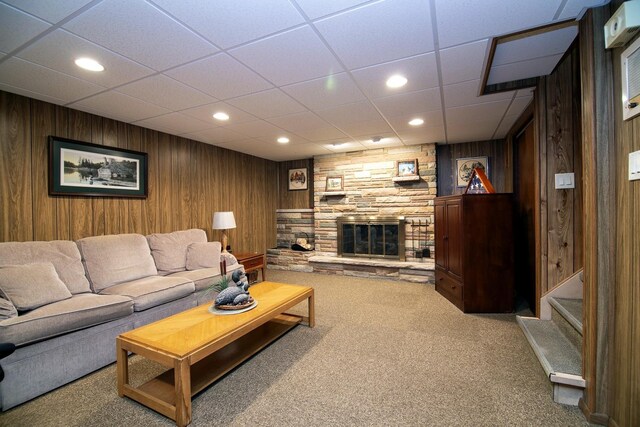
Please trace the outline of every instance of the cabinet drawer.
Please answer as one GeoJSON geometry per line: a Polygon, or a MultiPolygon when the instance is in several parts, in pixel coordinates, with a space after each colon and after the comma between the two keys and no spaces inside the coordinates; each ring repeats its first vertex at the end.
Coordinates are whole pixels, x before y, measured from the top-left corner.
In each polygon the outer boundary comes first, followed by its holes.
{"type": "Polygon", "coordinates": [[[444,295],[449,296],[455,300],[454,304],[459,305],[462,301],[462,293],[463,291],[461,283],[449,277],[446,273],[436,270],[436,290],[444,295]]]}
{"type": "Polygon", "coordinates": [[[245,271],[251,269],[251,268],[262,267],[264,263],[263,258],[262,256],[251,258],[241,260],[243,261],[238,261],[244,266],[245,270],[245,271]]]}

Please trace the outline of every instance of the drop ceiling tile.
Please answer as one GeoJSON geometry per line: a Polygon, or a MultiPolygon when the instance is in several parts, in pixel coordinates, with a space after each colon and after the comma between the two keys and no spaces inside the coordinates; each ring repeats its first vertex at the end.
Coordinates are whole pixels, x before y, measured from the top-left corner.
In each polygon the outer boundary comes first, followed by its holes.
{"type": "Polygon", "coordinates": [[[224,126],[257,120],[254,116],[223,102],[216,102],[218,103],[209,104],[180,111],[182,113],[205,122],[210,122],[218,126],[224,126]],[[219,112],[226,112],[231,118],[227,121],[219,121],[212,118],[213,114],[219,112]]]}
{"type": "Polygon", "coordinates": [[[472,127],[479,123],[493,123],[494,129],[505,114],[510,104],[510,100],[501,100],[499,101],[452,108],[447,108],[445,112],[445,116],[448,132],[450,126],[467,127],[472,127]]]}
{"type": "Polygon", "coordinates": [[[49,23],[43,21],[7,5],[0,3],[0,50],[6,52],[10,52],[22,45],[34,37],[51,27],[49,23]]]}
{"type": "Polygon", "coordinates": [[[404,116],[417,112],[432,111],[441,109],[440,89],[438,88],[424,90],[390,96],[373,100],[373,102],[384,115],[389,118],[391,117],[404,116]]]}
{"type": "Polygon", "coordinates": [[[488,40],[480,40],[480,41],[461,45],[445,49],[440,50],[440,62],[442,73],[442,82],[445,85],[480,79],[483,74],[485,57],[487,56],[488,40]]]}
{"type": "Polygon", "coordinates": [[[290,114],[307,111],[307,109],[282,91],[278,89],[273,89],[227,100],[226,102],[238,108],[248,112],[259,118],[265,119],[290,114]]]}
{"type": "Polygon", "coordinates": [[[498,66],[492,67],[489,76],[487,83],[493,84],[534,77],[547,75],[551,73],[563,55],[559,54],[550,56],[498,66]]]}
{"type": "Polygon", "coordinates": [[[156,70],[161,70],[214,53],[218,49],[162,12],[141,0],[112,0],[101,3],[65,24],[64,28],[82,37],[156,70]]]}
{"type": "Polygon", "coordinates": [[[494,136],[495,139],[504,139],[511,128],[516,122],[520,115],[516,114],[517,115],[506,115],[503,119],[498,128],[494,136]]]}
{"type": "Polygon", "coordinates": [[[329,17],[313,23],[348,69],[353,69],[429,52],[434,50],[429,3],[422,0],[390,0],[371,4],[329,17]]]}
{"type": "Polygon", "coordinates": [[[104,90],[103,87],[58,72],[14,57],[7,60],[0,65],[0,82],[7,85],[23,89],[49,97],[62,100],[66,103],[91,95],[104,90]]]}
{"type": "Polygon", "coordinates": [[[383,118],[380,114],[368,100],[359,102],[342,105],[327,109],[315,111],[318,115],[328,122],[336,126],[340,127],[346,124],[367,121],[380,120],[383,118]]]}
{"type": "Polygon", "coordinates": [[[222,100],[261,91],[273,87],[268,82],[233,58],[225,53],[221,53],[211,57],[197,61],[164,73],[178,80],[222,100]]]}
{"type": "Polygon", "coordinates": [[[542,25],[551,22],[562,0],[547,0],[542,2],[527,0],[485,0],[481,2],[454,2],[450,0],[434,0],[436,12],[439,43],[441,49],[482,39],[542,25]]]}
{"type": "Polygon", "coordinates": [[[312,20],[356,6],[360,4],[365,3],[370,0],[325,0],[321,1],[313,0],[296,0],[296,2],[303,10],[306,15],[312,20]]]}
{"type": "Polygon", "coordinates": [[[140,65],[124,57],[74,35],[62,29],[57,29],[18,53],[19,57],[46,67],[105,87],[110,88],[145,76],[155,72],[151,69],[140,65]],[[80,57],[91,57],[101,63],[106,69],[102,72],[93,72],[82,69],[75,65],[74,60],[80,57]]]}
{"type": "Polygon", "coordinates": [[[31,98],[40,100],[54,104],[62,105],[66,103],[65,100],[33,92],[25,89],[12,86],[0,83],[0,90],[20,95],[31,98]]]}
{"type": "Polygon", "coordinates": [[[330,151],[316,144],[310,143],[294,145],[287,144],[285,145],[268,143],[253,140],[255,141],[244,141],[240,143],[234,143],[229,148],[240,152],[274,161],[283,161],[310,158],[316,155],[329,154],[330,151]]]}
{"type": "Polygon", "coordinates": [[[556,54],[564,54],[568,49],[578,33],[578,27],[577,25],[556,30],[499,44],[498,43],[493,59],[492,66],[497,66],[537,58],[550,56],[556,54]]]}
{"type": "Polygon", "coordinates": [[[565,5],[561,13],[558,18],[560,20],[577,17],[581,16],[583,11],[591,7],[597,7],[609,3],[609,0],[568,0],[565,5]]]}
{"type": "Polygon", "coordinates": [[[365,150],[367,148],[359,142],[355,141],[347,141],[343,139],[339,139],[334,141],[327,141],[321,144],[322,147],[328,150],[333,153],[346,152],[365,150]]]}
{"type": "Polygon", "coordinates": [[[443,115],[441,110],[434,110],[436,111],[421,112],[409,115],[390,118],[389,121],[391,125],[398,132],[407,132],[415,130],[427,129],[434,127],[443,127],[444,124],[443,119],[443,115]],[[419,126],[412,126],[407,123],[414,118],[420,118],[424,120],[423,124],[419,126]]]}
{"type": "Polygon", "coordinates": [[[230,54],[278,86],[300,82],[333,74],[342,71],[340,64],[308,25],[300,28],[283,33],[231,50],[230,54]]]}
{"type": "Polygon", "coordinates": [[[445,137],[444,126],[433,126],[422,129],[417,129],[400,132],[398,134],[402,141],[406,145],[413,145],[431,143],[445,143],[445,137]]]}
{"type": "Polygon", "coordinates": [[[320,127],[296,131],[295,134],[307,140],[314,142],[319,142],[334,139],[343,138],[347,138],[347,135],[342,132],[334,127],[328,125],[320,127]]]}
{"type": "Polygon", "coordinates": [[[180,113],[170,113],[168,114],[147,119],[133,123],[140,126],[159,130],[158,127],[163,127],[167,129],[166,132],[176,135],[191,133],[213,128],[215,125],[190,117],[180,113]]]}
{"type": "Polygon", "coordinates": [[[218,100],[177,81],[163,75],[155,75],[123,86],[118,88],[117,91],[142,100],[151,103],[158,105],[173,111],[181,110],[205,104],[210,104],[218,100]]]}
{"type": "Polygon", "coordinates": [[[354,102],[366,99],[347,73],[340,73],[327,76],[323,78],[287,86],[281,87],[281,89],[302,104],[311,110],[320,109],[324,109],[340,105],[354,102]]]}
{"type": "Polygon", "coordinates": [[[4,2],[12,5],[26,12],[52,23],[56,23],[89,3],[92,0],[49,0],[45,1],[39,0],[3,0],[4,2]]]}
{"type": "Polygon", "coordinates": [[[531,102],[533,98],[531,97],[523,97],[515,98],[506,113],[506,115],[516,115],[518,116],[522,114],[526,108],[531,102]]]}
{"type": "Polygon", "coordinates": [[[246,136],[223,127],[217,127],[215,128],[181,135],[185,137],[191,138],[214,145],[230,143],[234,141],[247,140],[246,136]]]}
{"type": "Polygon", "coordinates": [[[531,87],[529,88],[521,89],[517,91],[516,96],[516,98],[521,97],[526,97],[533,96],[535,88],[531,87]]]}
{"type": "Polygon", "coordinates": [[[361,89],[372,98],[377,98],[396,94],[437,87],[439,84],[437,67],[434,53],[430,53],[412,57],[359,69],[351,72],[361,89]],[[408,79],[407,84],[400,88],[390,88],[386,86],[386,81],[391,75],[400,74],[408,79]]]}
{"type": "Polygon", "coordinates": [[[514,91],[506,92],[501,92],[489,95],[478,96],[479,89],[481,84],[480,80],[474,80],[456,84],[444,86],[444,100],[446,108],[456,107],[475,104],[483,103],[505,99],[512,99],[514,95],[514,91]]]}
{"type": "Polygon", "coordinates": [[[286,131],[263,120],[256,120],[227,126],[225,127],[229,129],[245,135],[252,138],[260,138],[265,140],[274,141],[281,136],[287,136],[291,138],[286,131]]]}
{"type": "Polygon", "coordinates": [[[447,130],[447,142],[450,144],[455,143],[459,143],[492,140],[498,123],[477,123],[472,126],[463,126],[453,127],[449,126],[447,130]]]}
{"type": "Polygon", "coordinates": [[[109,91],[82,100],[67,106],[84,111],[88,111],[100,115],[129,123],[147,118],[169,113],[170,111],[166,109],[114,91],[109,91]]]}
{"type": "Polygon", "coordinates": [[[393,133],[393,130],[386,121],[381,118],[380,119],[348,123],[338,127],[341,130],[352,137],[371,137],[389,133],[393,133]]]}
{"type": "Polygon", "coordinates": [[[303,112],[294,114],[278,117],[268,119],[269,122],[283,129],[293,132],[325,127],[329,124],[311,112],[303,112]]]}
{"type": "Polygon", "coordinates": [[[384,148],[391,147],[403,146],[402,142],[398,136],[394,134],[384,134],[380,135],[377,135],[381,138],[380,141],[375,142],[370,139],[372,138],[364,139],[359,139],[358,142],[362,145],[368,149],[384,148]]]}
{"type": "Polygon", "coordinates": [[[155,3],[183,22],[187,22],[190,27],[212,42],[225,49],[278,32],[291,27],[304,23],[304,19],[288,0],[245,0],[241,2],[234,0],[217,0],[213,2],[198,0],[154,0],[155,3]]]}

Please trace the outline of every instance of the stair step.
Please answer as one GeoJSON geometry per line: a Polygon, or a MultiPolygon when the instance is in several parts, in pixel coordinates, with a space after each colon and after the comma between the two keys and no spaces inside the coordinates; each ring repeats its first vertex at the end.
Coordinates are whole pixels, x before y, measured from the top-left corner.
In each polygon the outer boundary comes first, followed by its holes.
{"type": "Polygon", "coordinates": [[[582,319],[583,303],[583,299],[574,299],[550,297],[548,300],[550,305],[562,315],[581,336],[583,334],[582,319]]]}
{"type": "MultiPolygon", "coordinates": [[[[581,358],[581,349],[577,348],[563,333],[561,329],[551,320],[542,320],[535,318],[531,318],[516,316],[518,322],[531,346],[539,360],[545,372],[553,382],[558,382],[565,383],[563,374],[569,374],[568,378],[572,378],[572,385],[575,385],[575,377],[581,377],[581,371],[582,367],[581,358]]],[[[579,384],[584,384],[584,379],[579,384]]]]}

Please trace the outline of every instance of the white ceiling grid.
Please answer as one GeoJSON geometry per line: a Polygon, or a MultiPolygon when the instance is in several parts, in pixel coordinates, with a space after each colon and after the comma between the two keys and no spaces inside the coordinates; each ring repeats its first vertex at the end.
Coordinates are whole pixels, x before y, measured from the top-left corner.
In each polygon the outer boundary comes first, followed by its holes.
{"type": "MultiPolygon", "coordinates": [[[[581,16],[587,8],[602,5],[607,0],[273,0],[180,0],[0,0],[0,89],[273,160],[290,160],[337,152],[428,143],[451,143],[502,138],[532,99],[530,89],[478,97],[491,38],[581,16]],[[78,68],[72,63],[79,56],[92,56],[105,66],[105,71],[96,74],[78,68]],[[385,86],[386,79],[397,72],[409,78],[406,86],[394,90],[385,86]],[[211,114],[224,110],[231,118],[225,122],[214,120],[211,114]],[[417,116],[425,119],[423,126],[413,127],[406,123],[417,116]],[[291,141],[286,146],[275,141],[278,136],[287,136],[291,141]],[[372,137],[382,137],[380,142],[371,142],[372,137]]],[[[497,53],[489,83],[514,80],[531,74],[544,75],[551,71],[575,36],[575,28],[540,37],[543,43],[515,42],[497,53]]]]}

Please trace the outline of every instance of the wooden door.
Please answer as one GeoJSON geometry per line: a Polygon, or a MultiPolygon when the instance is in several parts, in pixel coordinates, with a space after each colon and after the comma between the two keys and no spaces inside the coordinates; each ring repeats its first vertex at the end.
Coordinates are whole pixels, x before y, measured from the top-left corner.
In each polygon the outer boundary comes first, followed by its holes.
{"type": "Polygon", "coordinates": [[[446,201],[446,234],[445,238],[447,251],[447,264],[449,272],[459,278],[462,278],[462,251],[463,247],[462,220],[462,212],[461,199],[446,201]]]}
{"type": "Polygon", "coordinates": [[[536,297],[535,239],[535,191],[534,172],[535,168],[534,157],[534,130],[533,121],[530,121],[514,139],[514,151],[515,155],[514,176],[515,209],[516,213],[514,234],[516,239],[515,265],[516,269],[515,273],[516,293],[518,297],[524,299],[533,313],[537,313],[539,302],[536,297]]]}
{"type": "Polygon", "coordinates": [[[445,239],[447,226],[446,223],[446,217],[445,202],[436,202],[434,206],[434,211],[435,217],[434,221],[435,231],[435,264],[446,270],[448,268],[447,261],[446,239],[445,239]]]}

